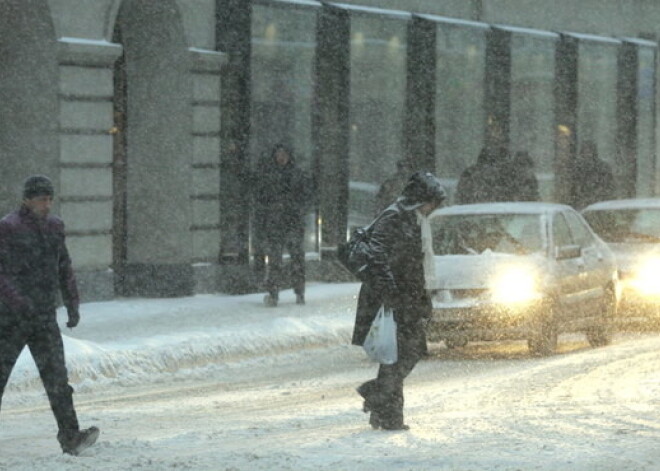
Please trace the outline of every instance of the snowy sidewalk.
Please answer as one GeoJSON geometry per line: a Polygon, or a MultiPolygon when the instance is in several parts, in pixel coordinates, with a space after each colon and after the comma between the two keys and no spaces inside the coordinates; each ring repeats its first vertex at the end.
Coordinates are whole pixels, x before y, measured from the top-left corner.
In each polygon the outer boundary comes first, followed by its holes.
{"type": "MultiPolygon", "coordinates": [[[[295,295],[289,290],[282,292],[279,307],[264,307],[262,293],[238,296],[222,295],[199,295],[181,298],[149,299],[134,298],[82,304],[81,309],[82,321],[73,331],[64,327],[66,314],[63,308],[58,311],[58,319],[63,332],[66,356],[71,382],[78,392],[98,390],[107,386],[123,386],[170,380],[174,377],[198,377],[204,374],[204,369],[222,362],[315,346],[349,343],[359,284],[311,284],[307,285],[306,306],[295,305],[295,295]]],[[[10,379],[6,395],[7,405],[23,399],[27,392],[43,394],[43,388],[27,347],[19,359],[10,379]]]]}

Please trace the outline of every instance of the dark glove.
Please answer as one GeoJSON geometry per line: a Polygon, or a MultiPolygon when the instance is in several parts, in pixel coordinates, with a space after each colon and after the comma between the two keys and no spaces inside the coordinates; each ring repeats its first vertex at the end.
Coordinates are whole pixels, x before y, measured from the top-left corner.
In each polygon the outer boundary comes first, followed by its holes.
{"type": "Polygon", "coordinates": [[[69,310],[68,313],[68,321],[65,325],[69,328],[73,328],[77,326],[80,320],[80,314],[78,310],[69,310]]]}

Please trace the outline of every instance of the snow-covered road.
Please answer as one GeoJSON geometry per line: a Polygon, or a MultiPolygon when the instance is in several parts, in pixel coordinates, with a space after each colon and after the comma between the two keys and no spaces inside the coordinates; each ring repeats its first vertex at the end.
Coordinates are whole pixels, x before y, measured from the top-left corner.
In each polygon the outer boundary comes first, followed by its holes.
{"type": "Polygon", "coordinates": [[[342,343],[287,349],[261,356],[234,357],[204,370],[206,375],[173,373],[174,381],[150,381],[140,384],[89,387],[75,396],[82,425],[99,425],[103,431],[98,444],[77,458],[58,453],[54,421],[43,397],[19,402],[19,392],[10,392],[10,403],[0,414],[0,470],[164,470],[168,469],[240,471],[313,470],[456,470],[464,471],[489,470],[660,470],[660,334],[618,333],[612,346],[592,350],[581,336],[561,336],[561,352],[549,358],[530,358],[524,341],[497,345],[471,344],[463,350],[449,351],[439,344],[432,347],[432,356],[420,363],[406,383],[406,418],[412,430],[405,432],[371,431],[353,387],[375,374],[375,366],[367,362],[359,349],[342,343]]]}

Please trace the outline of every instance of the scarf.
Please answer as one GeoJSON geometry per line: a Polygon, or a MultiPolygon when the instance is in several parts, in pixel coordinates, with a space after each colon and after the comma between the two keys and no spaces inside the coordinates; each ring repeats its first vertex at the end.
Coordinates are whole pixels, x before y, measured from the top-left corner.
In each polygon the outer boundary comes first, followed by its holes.
{"type": "Polygon", "coordinates": [[[415,211],[417,218],[417,222],[421,229],[421,239],[422,251],[424,255],[423,263],[426,289],[436,289],[436,283],[435,262],[434,258],[432,234],[428,218],[422,215],[419,211],[415,211]]]}

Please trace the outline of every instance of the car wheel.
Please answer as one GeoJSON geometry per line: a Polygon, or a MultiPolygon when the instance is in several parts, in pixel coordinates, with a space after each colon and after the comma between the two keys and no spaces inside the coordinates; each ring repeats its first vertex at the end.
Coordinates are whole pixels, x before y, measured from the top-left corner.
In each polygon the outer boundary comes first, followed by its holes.
{"type": "Polygon", "coordinates": [[[558,335],[558,331],[554,313],[554,307],[550,305],[541,319],[537,333],[533,337],[528,340],[528,346],[530,351],[533,355],[544,356],[550,355],[555,353],[557,348],[558,335]]]}
{"type": "Polygon", "coordinates": [[[459,337],[451,339],[446,339],[444,340],[445,344],[448,349],[452,349],[464,347],[467,345],[468,341],[469,340],[465,337],[459,337]]]}
{"type": "Polygon", "coordinates": [[[612,340],[612,323],[614,318],[616,306],[616,300],[614,294],[609,290],[607,290],[607,294],[603,297],[601,309],[602,316],[597,319],[596,324],[586,332],[586,336],[589,343],[592,347],[597,347],[609,345],[612,340]]]}

